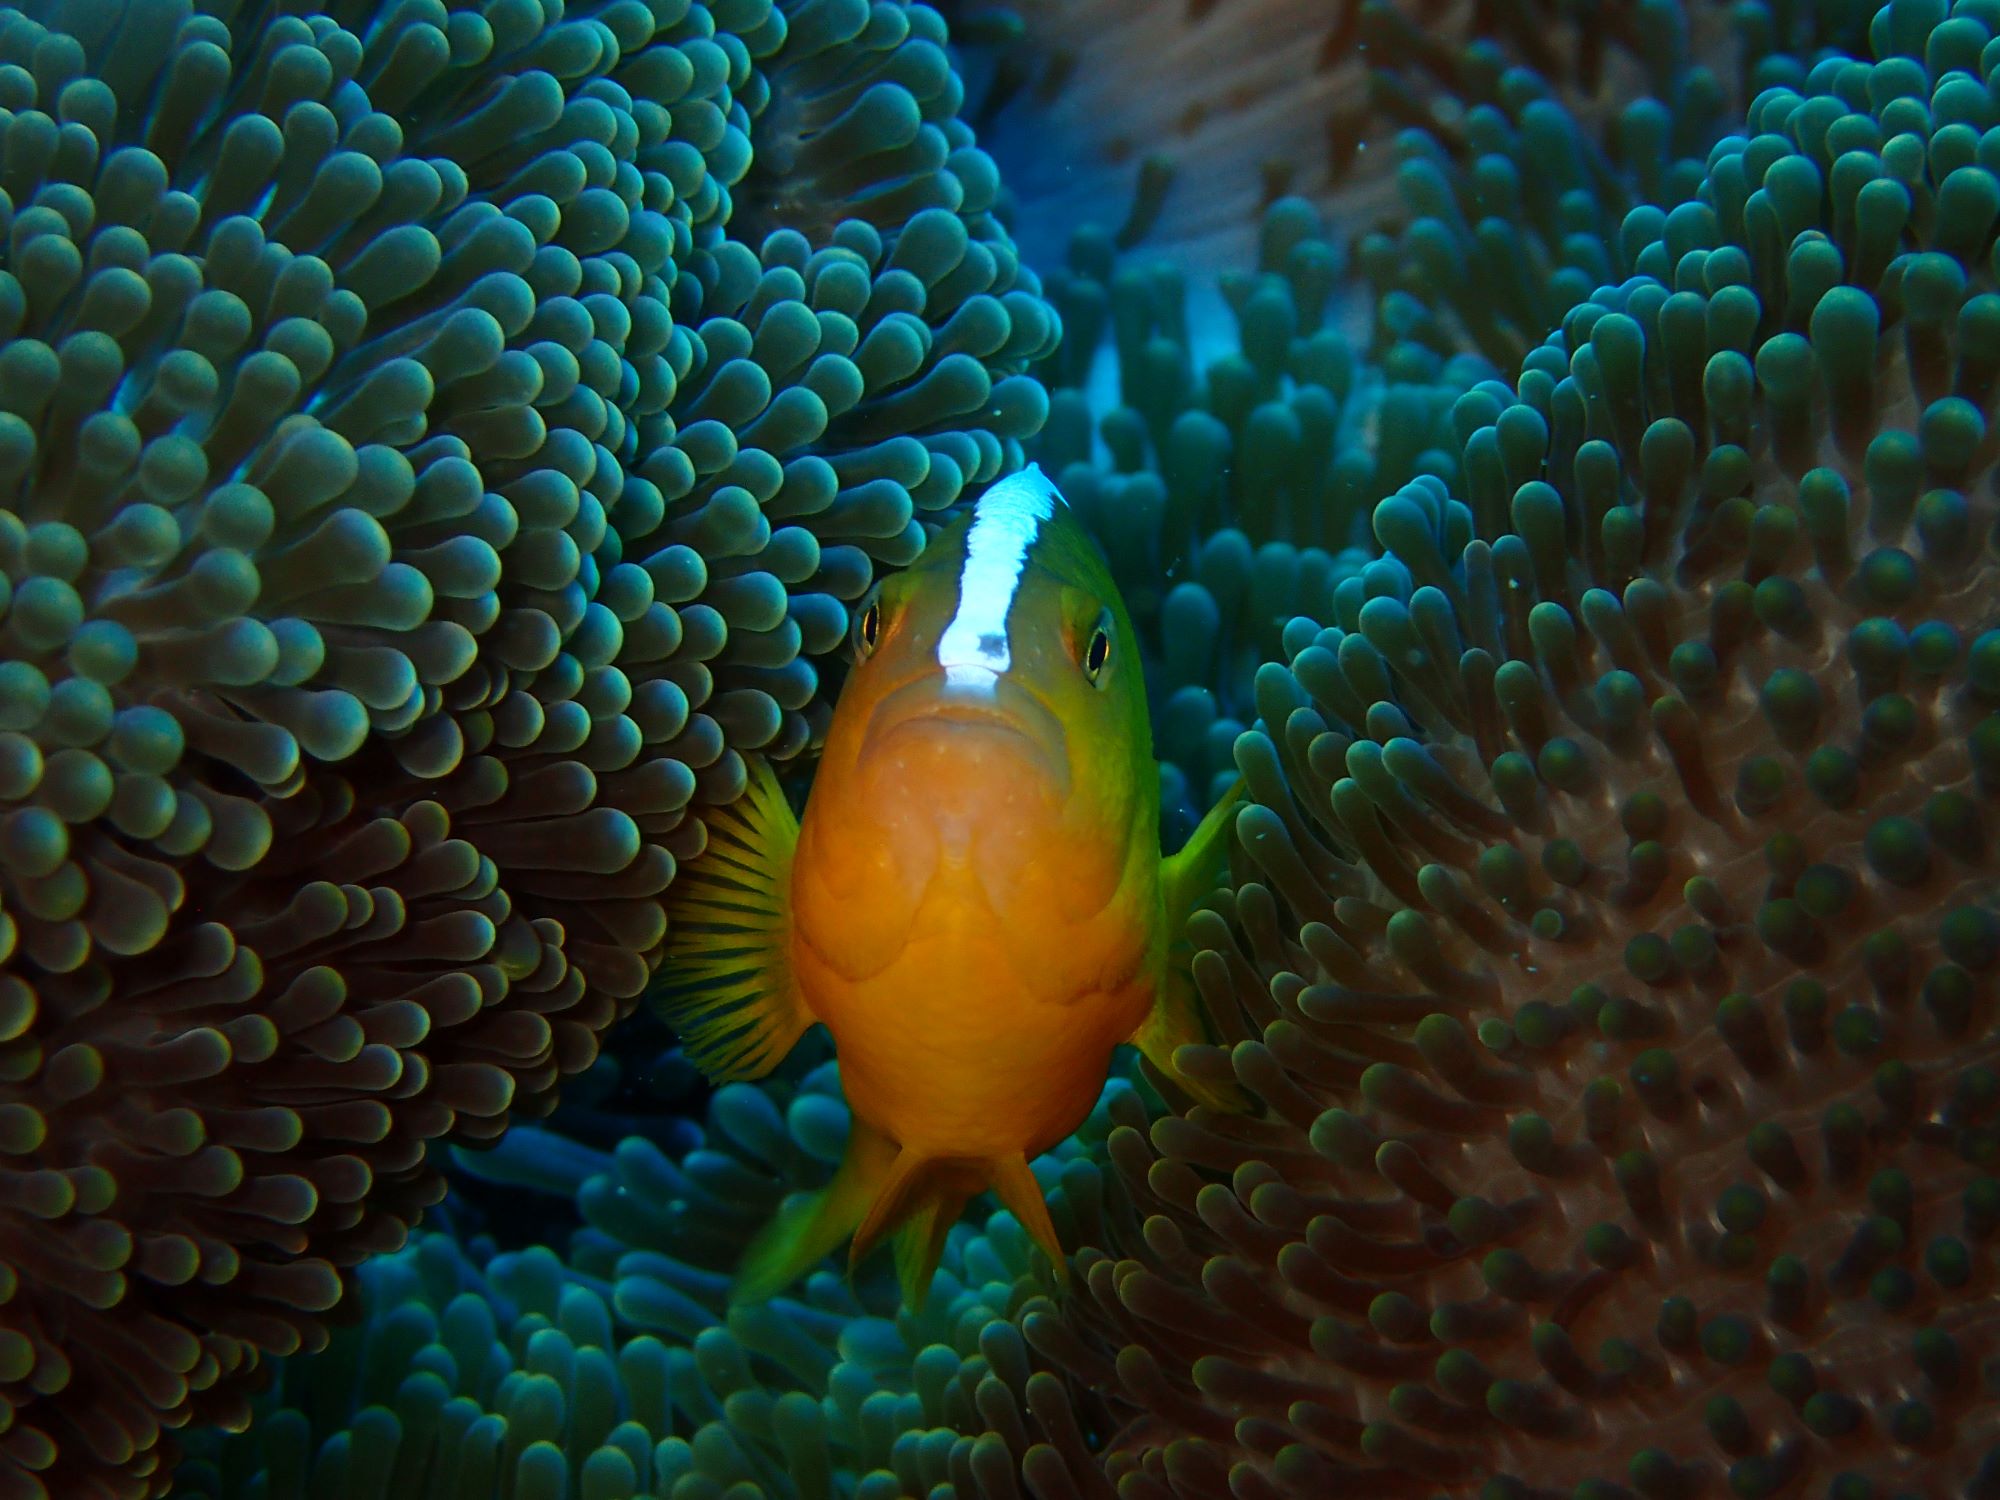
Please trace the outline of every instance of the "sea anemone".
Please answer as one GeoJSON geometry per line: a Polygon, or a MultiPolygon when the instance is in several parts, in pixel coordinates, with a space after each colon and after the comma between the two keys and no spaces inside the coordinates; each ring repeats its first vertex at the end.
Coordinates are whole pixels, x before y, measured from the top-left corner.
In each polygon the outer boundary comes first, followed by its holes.
{"type": "Polygon", "coordinates": [[[0,1488],[18,1496],[143,1496],[166,1486],[162,1428],[248,1418],[243,1392],[263,1355],[319,1345],[344,1265],[400,1244],[406,1222],[441,1192],[425,1143],[496,1136],[515,1114],[539,1114],[644,986],[664,932],[658,895],[703,837],[696,808],[736,795],[744,750],[796,755],[823,721],[817,662],[844,637],[847,601],[922,543],[918,516],[1015,464],[1045,405],[1026,369],[1058,329],[988,213],[993,174],[920,73],[936,17],[919,5],[737,0],[449,8],[433,0],[205,15],[183,0],[130,0],[0,18],[0,543],[6,659],[0,666],[0,1231],[10,1248],[0,1290],[0,1488]],[[789,223],[782,162],[758,164],[759,122],[802,98],[840,118],[822,80],[845,65],[880,75],[846,137],[883,143],[845,183],[865,214],[789,223]],[[951,148],[919,168],[887,146],[910,112],[951,148]],[[735,192],[761,206],[755,247],[728,236],[735,192]]]}
{"type": "Polygon", "coordinates": [[[955,0],[946,13],[969,38],[970,115],[997,158],[1018,209],[1016,234],[1032,263],[1053,264],[1075,224],[1092,222],[1130,242],[1174,247],[1187,264],[1215,272],[1248,259],[1260,210],[1283,195],[1299,195],[1359,231],[1408,216],[1397,189],[1397,132],[1416,129],[1464,167],[1485,151],[1477,111],[1517,107],[1526,88],[1578,122],[1582,149],[1603,182],[1619,170],[1647,171],[1650,156],[1698,165],[1711,140],[1734,123],[1760,87],[1798,83],[1821,52],[1864,50],[1869,6],[1842,0],[1819,4],[1614,0],[1592,5],[1471,3],[1465,0],[1192,0],[1186,4],[1127,4],[1117,0],[955,0]]]}
{"type": "Polygon", "coordinates": [[[1384,374],[1336,325],[1330,314],[1346,259],[1309,202],[1287,197],[1264,213],[1255,263],[1221,279],[1232,327],[1226,346],[1204,348],[1190,333],[1187,282],[1171,259],[1142,251],[1119,255],[1110,236],[1088,227],[1074,235],[1066,264],[1048,276],[1049,297],[1063,312],[1065,342],[1037,368],[1051,391],[1049,423],[1032,447],[1103,548],[1145,647],[1169,837],[1183,836],[1235,775],[1229,747],[1255,714],[1253,684],[1257,666],[1279,655],[1286,620],[1327,608],[1335,585],[1375,556],[1367,518],[1375,499],[1425,472],[1456,479],[1451,406],[1467,388],[1498,373],[1476,354],[1406,361],[1400,374],[1384,374]]]}
{"type": "MultiPolygon", "coordinates": [[[[1035,1370],[1013,1318],[1046,1289],[1046,1263],[1008,1214],[954,1230],[932,1299],[921,1317],[898,1311],[893,1278],[867,1270],[851,1287],[831,1271],[814,1274],[798,1297],[726,1311],[727,1268],[784,1192],[823,1185],[842,1149],[848,1121],[831,1065],[819,1065],[794,1084],[725,1086],[710,1102],[703,1142],[676,1161],[638,1138],[603,1154],[523,1126],[474,1168],[516,1191],[572,1200],[584,1223],[564,1260],[544,1246],[495,1254],[489,1241],[421,1230],[409,1247],[360,1270],[359,1326],[336,1333],[326,1353],[290,1363],[245,1436],[207,1439],[179,1475],[182,1500],[397,1500],[575,1496],[600,1500],[734,1493],[802,1500],[1007,1492],[1031,1431],[1049,1448],[1032,1461],[1059,1474],[1088,1469],[1087,1442],[1058,1380],[1035,1370]]],[[[1102,1108],[1077,1142],[1040,1165],[1049,1187],[1090,1168],[1080,1158],[1110,1120],[1102,1108]]],[[[1071,1236],[1093,1237],[1098,1226],[1065,1220],[1071,1236]]]]}
{"type": "MultiPolygon", "coordinates": [[[[807,1475],[802,1493],[1275,1498],[1330,1493],[1620,1497],[1994,1494],[2000,1487],[1990,1248],[2000,1224],[1999,918],[1992,895],[1992,801],[2000,792],[2000,621],[1994,617],[1997,166],[2000,13],[1986,0],[1896,0],[1868,28],[1874,58],[1765,59],[1743,131],[1716,142],[1684,196],[1592,228],[1618,255],[1502,384],[1480,361],[1420,423],[1415,455],[1365,515],[1380,559],[1314,579],[1323,607],[1226,636],[1235,696],[1228,763],[1249,785],[1229,885],[1194,922],[1198,981],[1223,1043],[1180,1060],[1249,1091],[1250,1117],[1173,1107],[1117,1084],[1080,1139],[1041,1167],[1077,1277],[1057,1301],[1005,1215],[954,1231],[946,1333],[821,1274],[768,1325],[722,1311],[723,1270],[780,1193],[822,1179],[843,1119],[829,1079],[716,1096],[705,1147],[678,1162],[642,1142],[606,1156],[518,1130],[481,1167],[511,1187],[573,1193],[584,1223],[567,1256],[423,1250],[454,1269],[426,1291],[395,1261],[385,1293],[428,1300],[408,1338],[451,1349],[442,1312],[463,1291],[517,1336],[489,1389],[427,1353],[414,1387],[299,1360],[272,1419],[210,1473],[255,1487],[262,1454],[283,1453],[293,1487],[349,1482],[358,1440],[409,1431],[456,1398],[464,1432],[520,1427],[513,1482],[580,1488],[587,1463],[615,1468],[603,1492],[745,1490],[807,1475]],[[670,1410],[641,1375],[607,1396],[620,1351],[650,1337],[645,1358],[686,1372],[670,1410]]],[[[1155,428],[1221,429],[1229,454],[1288,451],[1242,443],[1246,412],[1314,403],[1299,361],[1318,334],[1271,336],[1259,320],[1310,305],[1313,251],[1294,265],[1283,227],[1242,300],[1240,355],[1184,399],[1170,281],[1118,279],[1087,239],[1078,261],[1116,327],[1123,416],[1100,418],[1059,390],[1045,447],[1117,541],[1107,496],[1146,499],[1129,578],[1255,501],[1277,542],[1334,558],[1351,537],[1286,497],[1327,481],[1313,469],[1246,496],[1235,462],[1176,469],[1155,428]],[[1165,499],[1182,473],[1211,484],[1180,519],[1165,499]],[[1095,498],[1082,477],[1103,444],[1115,475],[1095,498]],[[1220,413],[1241,365],[1252,400],[1220,413]]],[[[1162,658],[1189,647],[1161,593],[1148,639],[1162,658]]],[[[1445,348],[1408,338],[1410,372],[1446,367],[1445,348]]]]}
{"type": "Polygon", "coordinates": [[[1514,394],[1478,387],[1457,403],[1462,482],[1420,476],[1373,512],[1385,557],[1336,589],[1330,624],[1298,619],[1256,685],[1260,724],[1235,745],[1254,805],[1239,820],[1238,879],[1197,928],[1200,985],[1228,1045],[1187,1061],[1232,1076],[1264,1105],[1254,1120],[1177,1113],[1107,1143],[1139,1229],[1078,1257],[1084,1291],[1036,1345],[1126,1416],[1103,1461],[1125,1495],[1492,1494],[1690,1495],[1724,1480],[1735,1494],[1987,1493],[2000,1479],[1989,1326],[2000,1048],[1991,983],[2000,955],[1989,824],[2000,778],[1991,411],[1999,310],[1990,262],[2000,187],[1977,149],[1991,116],[1991,11],[1905,2],[1876,15],[1873,64],[1837,57],[1755,100],[1746,131],[1717,145],[1695,202],[1627,219],[1636,275],[1581,302],[1527,359],[1514,394]]]}

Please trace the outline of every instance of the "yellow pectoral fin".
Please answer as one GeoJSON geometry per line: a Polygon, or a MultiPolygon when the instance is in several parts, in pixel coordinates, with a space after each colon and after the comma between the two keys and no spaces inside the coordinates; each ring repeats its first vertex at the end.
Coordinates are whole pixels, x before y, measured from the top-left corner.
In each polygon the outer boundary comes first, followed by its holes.
{"type": "Polygon", "coordinates": [[[1180,1065],[1175,1056],[1181,1047],[1213,1045],[1204,1023],[1200,997],[1190,974],[1178,970],[1165,977],[1153,1010],[1130,1039],[1154,1068],[1194,1101],[1225,1113],[1248,1113],[1252,1108],[1250,1100],[1235,1083],[1199,1077],[1180,1065]]]}
{"type": "Polygon", "coordinates": [[[1244,796],[1244,783],[1239,779],[1203,820],[1179,852],[1163,860],[1161,884],[1168,943],[1168,964],[1151,1011],[1130,1039],[1153,1066],[1196,1101],[1225,1112],[1245,1112],[1250,1103],[1234,1084],[1196,1078],[1178,1065],[1174,1055],[1183,1046],[1213,1043],[1191,968],[1192,952],[1186,937],[1187,922],[1202,900],[1213,890],[1226,864],[1231,833],[1244,796]]]}
{"type": "Polygon", "coordinates": [[[790,884],[800,826],[766,760],[750,758],[748,790],[733,804],[707,812],[708,842],[702,854],[678,872],[667,896],[669,926],[666,958],[649,1000],[681,1037],[687,1056],[716,1082],[760,1078],[772,1070],[813,1023],[790,967],[790,884]]]}

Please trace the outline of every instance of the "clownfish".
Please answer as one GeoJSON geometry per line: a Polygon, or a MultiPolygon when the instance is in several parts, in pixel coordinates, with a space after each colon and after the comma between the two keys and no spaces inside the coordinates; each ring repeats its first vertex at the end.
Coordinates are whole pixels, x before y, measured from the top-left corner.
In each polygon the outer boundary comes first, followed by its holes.
{"type": "Polygon", "coordinates": [[[889,1234],[905,1303],[920,1307],[951,1227],[970,1198],[990,1188],[1065,1275],[1067,1265],[1029,1161],[1075,1131],[1099,1097],[1115,1047],[1129,1041],[1192,1097],[1227,1110],[1235,1098],[1176,1069],[1174,1050],[1205,1038],[1184,935],[1188,916],[1219,878],[1241,786],[1223,799],[1175,856],[1160,855],[1158,778],[1135,632],[1100,552],[1049,479],[1033,466],[993,485],[906,570],[882,580],[853,613],[854,666],[837,701],[801,823],[762,757],[754,757],[746,795],[709,817],[709,843],[669,888],[669,945],[653,997],[692,1061],[716,1082],[765,1076],[816,1022],[830,1030],[853,1125],[843,1160],[826,1189],[790,1200],[745,1251],[730,1300],[764,1301],[849,1239],[850,1268],[889,1234]]]}

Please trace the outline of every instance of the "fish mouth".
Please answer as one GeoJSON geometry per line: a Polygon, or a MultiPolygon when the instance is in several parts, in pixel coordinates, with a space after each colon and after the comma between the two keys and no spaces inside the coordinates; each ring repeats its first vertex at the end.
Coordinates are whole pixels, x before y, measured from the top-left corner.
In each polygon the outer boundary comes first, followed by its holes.
{"type": "Polygon", "coordinates": [[[960,729],[1023,741],[1053,766],[1067,766],[1066,735],[1060,719],[1030,690],[1006,674],[982,668],[955,665],[923,672],[891,690],[877,703],[870,716],[865,738],[874,743],[892,734],[929,728],[960,729]]]}

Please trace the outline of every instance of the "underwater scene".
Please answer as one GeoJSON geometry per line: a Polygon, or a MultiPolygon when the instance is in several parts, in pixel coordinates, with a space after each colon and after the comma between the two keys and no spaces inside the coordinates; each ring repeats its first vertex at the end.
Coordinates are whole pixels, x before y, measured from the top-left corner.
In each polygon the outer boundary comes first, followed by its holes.
{"type": "Polygon", "coordinates": [[[2000,0],[196,0],[33,0],[0,8],[0,1500],[2000,1500],[2000,0]]]}

